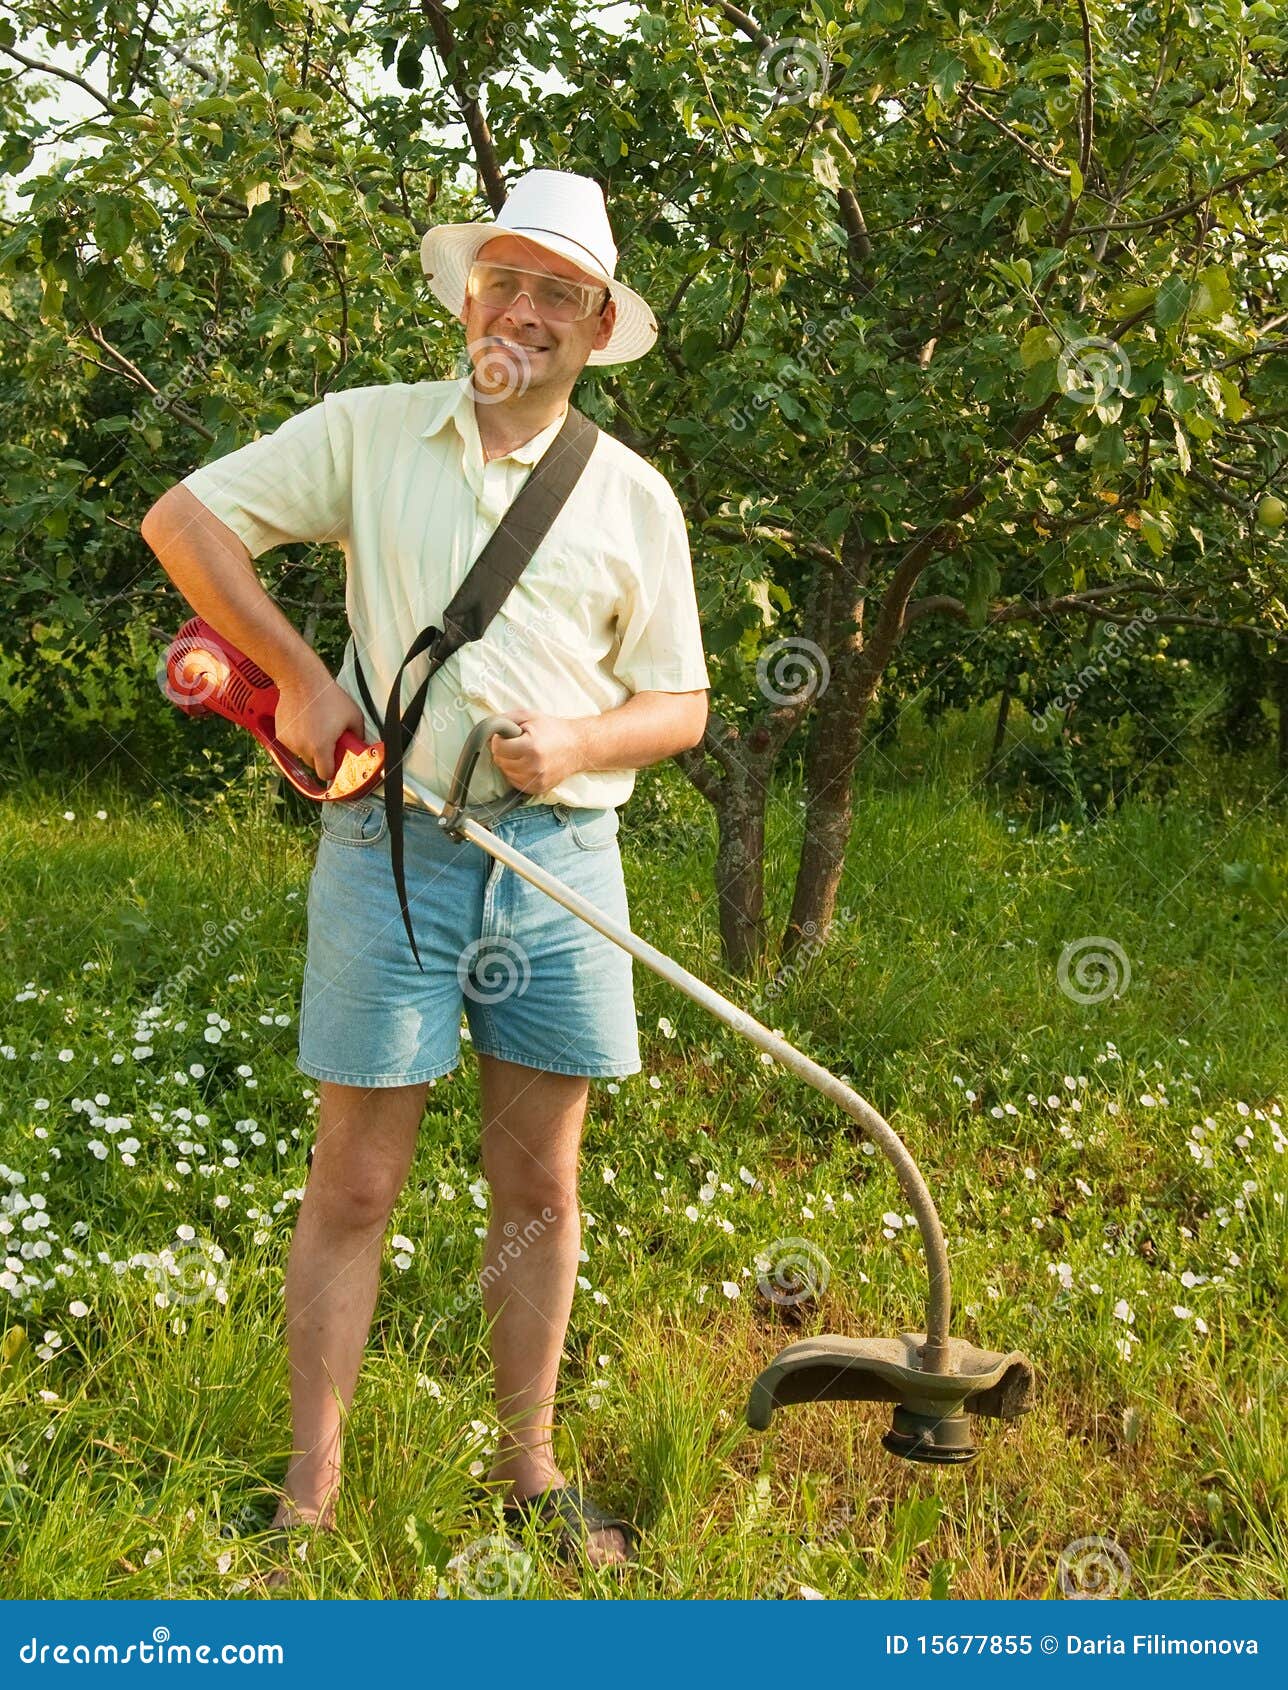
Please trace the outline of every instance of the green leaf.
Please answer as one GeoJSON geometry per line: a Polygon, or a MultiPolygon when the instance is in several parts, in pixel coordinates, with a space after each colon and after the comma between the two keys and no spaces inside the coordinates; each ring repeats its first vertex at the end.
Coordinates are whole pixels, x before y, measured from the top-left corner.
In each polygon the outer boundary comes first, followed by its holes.
{"type": "Polygon", "coordinates": [[[995,559],[984,547],[976,549],[970,560],[968,583],[964,597],[969,625],[974,628],[982,628],[985,624],[992,601],[1000,585],[1000,572],[995,559]]]}
{"type": "Polygon", "coordinates": [[[1115,469],[1120,468],[1126,463],[1128,455],[1127,443],[1121,428],[1115,424],[1102,429],[1096,439],[1091,458],[1092,465],[1099,468],[1115,469]]]}
{"type": "Polygon", "coordinates": [[[129,202],[115,196],[105,196],[99,200],[95,209],[94,222],[95,243],[104,258],[111,259],[119,257],[128,247],[133,237],[134,227],[130,212],[129,202]]]}
{"type": "Polygon", "coordinates": [[[1053,359],[1057,356],[1059,349],[1058,337],[1048,328],[1039,325],[1030,328],[1026,333],[1021,343],[1020,352],[1021,362],[1024,368],[1030,369],[1042,361],[1053,359]]]}
{"type": "Polygon", "coordinates": [[[1183,473],[1188,473],[1191,466],[1191,457],[1187,440],[1179,422],[1174,421],[1174,433],[1178,458],[1178,462],[1183,473]]]}
{"type": "Polygon", "coordinates": [[[862,127],[857,116],[849,106],[839,101],[828,100],[823,103],[832,113],[837,123],[851,141],[860,142],[863,136],[862,127]]]}
{"type": "Polygon", "coordinates": [[[686,365],[691,369],[700,371],[705,369],[719,353],[720,345],[717,335],[707,328],[700,327],[692,330],[684,336],[681,345],[681,356],[686,365]]]}
{"type": "Polygon", "coordinates": [[[930,73],[930,86],[943,102],[950,98],[966,73],[966,65],[958,55],[949,52],[939,54],[932,62],[930,73]]]}
{"type": "Polygon", "coordinates": [[[1224,415],[1233,423],[1239,423],[1248,413],[1250,408],[1244,399],[1236,383],[1221,372],[1216,372],[1216,379],[1222,399],[1224,415]]]}
{"type": "Polygon", "coordinates": [[[824,544],[831,545],[836,543],[844,533],[848,525],[852,508],[847,504],[840,504],[830,510],[819,527],[819,538],[824,544]]]}
{"type": "Polygon", "coordinates": [[[1191,309],[1194,319],[1205,321],[1219,318],[1234,310],[1235,302],[1229,277],[1223,266],[1210,266],[1202,272],[1196,281],[1191,309]]]}
{"type": "Polygon", "coordinates": [[[1155,322],[1162,328],[1167,328],[1178,322],[1184,313],[1190,291],[1188,281],[1181,274],[1172,274],[1167,277],[1158,288],[1154,309],[1155,322]]]}
{"type": "Polygon", "coordinates": [[[1169,538],[1158,520],[1151,512],[1141,511],[1140,531],[1155,558],[1161,558],[1167,550],[1169,538]]]}
{"type": "Polygon", "coordinates": [[[986,228],[997,214],[1012,198],[1016,197],[1014,191],[1008,191],[994,196],[985,206],[980,218],[980,229],[986,228]]]}
{"type": "Polygon", "coordinates": [[[888,409],[889,401],[883,393],[871,388],[859,390],[851,399],[847,408],[847,414],[853,421],[861,422],[885,415],[888,409]]]}
{"type": "Polygon", "coordinates": [[[892,1520],[892,1533],[899,1565],[904,1564],[919,1547],[931,1539],[938,1528],[941,1516],[941,1502],[933,1493],[923,1496],[909,1497],[895,1508],[892,1520]]]}
{"type": "Polygon", "coordinates": [[[931,1567],[929,1579],[929,1593],[932,1600],[946,1600],[950,1598],[952,1581],[956,1566],[955,1560],[937,1560],[931,1567]]]}
{"type": "Polygon", "coordinates": [[[423,83],[423,68],[421,60],[422,47],[418,37],[409,37],[403,44],[398,53],[396,67],[396,77],[400,86],[409,89],[419,89],[423,83]]]}
{"type": "Polygon", "coordinates": [[[745,587],[749,601],[760,610],[763,626],[772,626],[776,619],[770,599],[771,583],[767,578],[754,581],[746,582],[745,587]]]}
{"type": "Polygon", "coordinates": [[[812,174],[817,181],[826,188],[835,191],[840,188],[840,177],[836,162],[830,153],[821,148],[814,151],[811,161],[812,174]]]}
{"type": "Polygon", "coordinates": [[[972,34],[966,37],[965,45],[967,62],[972,75],[987,88],[995,89],[1001,86],[1005,78],[1005,63],[992,44],[982,35],[972,34]]]}

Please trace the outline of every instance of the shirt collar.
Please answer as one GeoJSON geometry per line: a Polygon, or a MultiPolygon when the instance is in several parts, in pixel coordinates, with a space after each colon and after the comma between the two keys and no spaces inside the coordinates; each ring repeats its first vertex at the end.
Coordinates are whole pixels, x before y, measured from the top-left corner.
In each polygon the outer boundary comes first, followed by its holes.
{"type": "MultiPolygon", "coordinates": [[[[471,380],[467,378],[438,384],[440,392],[434,395],[422,433],[422,439],[436,434],[451,420],[455,425],[465,448],[467,460],[476,456],[481,466],[483,447],[478,433],[471,380]]],[[[553,441],[566,419],[566,406],[564,412],[552,423],[525,442],[513,448],[498,461],[510,458],[529,466],[534,465],[553,441]]]]}

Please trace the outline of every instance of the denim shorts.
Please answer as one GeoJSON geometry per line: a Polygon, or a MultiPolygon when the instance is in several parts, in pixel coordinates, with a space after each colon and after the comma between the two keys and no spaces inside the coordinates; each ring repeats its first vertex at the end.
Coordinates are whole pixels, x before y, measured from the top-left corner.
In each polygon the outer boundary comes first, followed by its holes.
{"type": "MultiPolygon", "coordinates": [[[[631,956],[473,843],[451,841],[426,809],[404,808],[405,878],[422,973],[410,949],[393,879],[387,812],[380,794],[321,804],[321,836],[308,894],[308,944],[300,1013],[297,1067],[315,1079],[374,1089],[433,1080],[458,1065],[462,1011],[476,1051],[536,1069],[592,1077],[617,1077],[640,1071],[631,956]]],[[[495,824],[495,835],[573,889],[623,927],[630,927],[614,810],[523,805],[495,824]]]]}

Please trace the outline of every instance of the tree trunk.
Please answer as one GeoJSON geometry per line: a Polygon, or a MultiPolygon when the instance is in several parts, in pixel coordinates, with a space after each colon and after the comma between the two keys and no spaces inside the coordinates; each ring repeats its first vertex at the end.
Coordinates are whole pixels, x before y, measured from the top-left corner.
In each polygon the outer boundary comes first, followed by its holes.
{"type": "Polygon", "coordinates": [[[985,785],[997,781],[1001,766],[1007,720],[1012,696],[1009,680],[1003,686],[999,701],[994,734],[987,767],[984,776],[985,785]]]}
{"type": "MultiPolygon", "coordinates": [[[[853,774],[862,750],[865,724],[880,678],[898,635],[888,635],[886,603],[877,621],[879,659],[873,664],[864,643],[864,618],[872,550],[852,529],[842,542],[840,562],[833,581],[821,630],[823,648],[832,656],[830,685],[818,694],[805,765],[806,806],[804,832],[791,909],[781,948],[783,960],[789,962],[807,938],[813,950],[828,937],[851,827],[853,774]]],[[[903,618],[900,604],[895,629],[903,618]]]]}
{"type": "Polygon", "coordinates": [[[765,833],[764,786],[743,782],[740,790],[726,788],[724,800],[716,805],[719,842],[715,873],[721,936],[726,963],[737,974],[749,973],[761,956],[765,943],[763,866],[765,833]]]}
{"type": "Polygon", "coordinates": [[[864,726],[875,690],[869,676],[856,665],[850,679],[854,696],[836,699],[833,709],[817,718],[805,766],[806,808],[805,827],[792,907],[782,946],[783,960],[789,962],[808,934],[813,949],[824,942],[829,932],[853,820],[853,777],[862,744],[864,726]]]}
{"type": "Polygon", "coordinates": [[[1277,751],[1277,765],[1280,773],[1288,775],[1288,660],[1277,658],[1271,664],[1273,694],[1277,708],[1278,722],[1277,751]]]}
{"type": "Polygon", "coordinates": [[[829,605],[844,607],[845,625],[837,627],[829,608],[824,650],[835,651],[830,688],[820,693],[806,766],[806,823],[791,912],[782,947],[784,960],[790,960],[807,939],[812,950],[824,943],[829,933],[852,823],[854,773],[862,749],[864,728],[882,678],[902,638],[909,601],[921,575],[938,553],[955,550],[960,539],[950,523],[941,523],[919,535],[899,557],[881,595],[870,634],[864,631],[874,548],[852,527],[842,540],[838,580],[829,605]]]}
{"type": "Polygon", "coordinates": [[[712,712],[702,746],[679,754],[675,761],[715,810],[718,830],[718,848],[715,869],[719,922],[725,965],[737,975],[752,972],[765,948],[764,883],[765,812],[779,743],[762,723],[745,735],[712,712]]]}

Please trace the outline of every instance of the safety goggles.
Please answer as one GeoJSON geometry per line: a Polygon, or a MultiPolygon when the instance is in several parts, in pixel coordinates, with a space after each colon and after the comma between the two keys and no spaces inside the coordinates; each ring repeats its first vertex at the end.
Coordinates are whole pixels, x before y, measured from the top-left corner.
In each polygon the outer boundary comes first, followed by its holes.
{"type": "Polygon", "coordinates": [[[539,315],[551,321],[574,322],[602,312],[609,300],[609,290],[604,286],[575,282],[547,273],[479,260],[472,266],[466,284],[467,295],[489,310],[508,308],[523,291],[539,315]]]}

